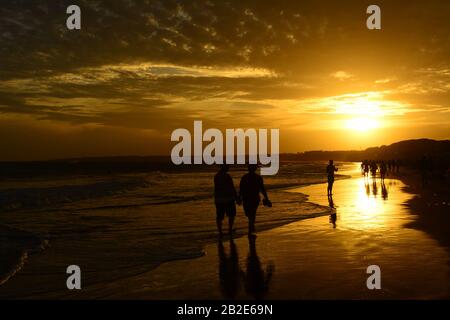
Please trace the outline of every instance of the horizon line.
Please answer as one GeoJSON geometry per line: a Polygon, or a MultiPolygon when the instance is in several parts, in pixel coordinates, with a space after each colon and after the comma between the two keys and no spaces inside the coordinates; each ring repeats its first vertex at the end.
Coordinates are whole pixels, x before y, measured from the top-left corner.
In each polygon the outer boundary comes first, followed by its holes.
{"type": "MultiPolygon", "coordinates": [[[[87,156],[72,157],[62,158],[45,159],[37,160],[38,159],[30,160],[0,160],[0,163],[21,162],[49,162],[68,161],[72,161],[90,159],[117,158],[164,158],[162,157],[170,158],[170,154],[161,155],[158,154],[154,155],[109,155],[87,156]]],[[[345,150],[311,150],[292,152],[281,152],[277,155],[293,155],[304,154],[312,152],[362,152],[372,148],[388,147],[398,143],[410,141],[415,141],[426,140],[438,142],[443,142],[450,141],[450,139],[445,139],[439,140],[427,138],[419,138],[415,139],[410,139],[397,141],[392,143],[388,145],[380,145],[376,146],[368,147],[364,149],[357,150],[353,149],[345,150]]],[[[244,154],[244,156],[248,157],[248,154],[244,154]]],[[[237,153],[235,157],[239,156],[237,153]]],[[[227,155],[222,155],[223,157],[227,155]]],[[[258,154],[255,155],[258,156],[258,154]]],[[[269,155],[272,156],[272,154],[269,155]]]]}

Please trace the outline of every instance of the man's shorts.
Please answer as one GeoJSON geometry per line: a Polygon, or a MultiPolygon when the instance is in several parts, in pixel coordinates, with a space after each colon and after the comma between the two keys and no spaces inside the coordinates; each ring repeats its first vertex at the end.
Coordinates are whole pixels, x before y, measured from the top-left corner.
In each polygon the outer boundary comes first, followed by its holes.
{"type": "Polygon", "coordinates": [[[235,217],[236,215],[236,206],[234,201],[230,201],[232,202],[224,203],[216,203],[216,212],[217,218],[222,219],[224,219],[225,215],[226,214],[228,218],[235,217]]]}

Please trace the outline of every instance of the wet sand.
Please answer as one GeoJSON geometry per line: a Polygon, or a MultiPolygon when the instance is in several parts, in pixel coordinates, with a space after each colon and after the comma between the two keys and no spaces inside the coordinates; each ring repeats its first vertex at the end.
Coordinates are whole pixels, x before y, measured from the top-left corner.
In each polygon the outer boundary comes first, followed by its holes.
{"type": "MultiPolygon", "coordinates": [[[[245,237],[236,239],[232,242],[224,238],[223,242],[206,246],[204,256],[197,259],[165,263],[153,271],[94,290],[94,296],[101,298],[136,299],[295,299],[434,299],[449,298],[449,251],[427,233],[409,227],[417,218],[405,204],[413,198],[413,194],[406,192],[404,183],[396,179],[386,179],[384,188],[377,179],[376,184],[357,175],[351,179],[336,181],[333,196],[336,215],[335,228],[332,223],[333,217],[326,216],[303,220],[267,231],[260,232],[254,244],[245,237]],[[369,290],[366,285],[367,275],[366,270],[369,265],[378,265],[381,269],[381,290],[369,290]]],[[[289,192],[301,192],[309,195],[309,201],[328,206],[325,183],[289,190],[289,192]]],[[[276,203],[272,212],[276,215],[276,203]]]]}
{"type": "MultiPolygon", "coordinates": [[[[448,247],[429,233],[414,227],[420,217],[413,213],[418,208],[410,206],[415,198],[413,190],[397,179],[386,179],[383,187],[379,180],[361,178],[356,166],[352,178],[335,181],[332,211],[335,215],[320,216],[290,223],[270,230],[259,232],[255,241],[251,241],[246,237],[235,238],[232,242],[225,236],[223,240],[205,246],[203,257],[164,263],[158,267],[134,276],[94,285],[79,291],[40,292],[36,297],[30,292],[28,298],[111,299],[431,299],[450,298],[449,254],[448,247]],[[367,268],[371,265],[378,265],[381,269],[381,290],[368,290],[366,286],[367,268]]],[[[307,194],[310,202],[326,207],[330,206],[326,193],[326,184],[317,184],[304,187],[289,189],[284,192],[307,194]]],[[[27,278],[37,274],[25,269],[19,281],[11,282],[4,295],[12,297],[24,288],[27,278]]],[[[39,279],[42,287],[47,287],[50,279],[44,272],[39,279]]],[[[58,281],[63,286],[66,277],[63,273],[58,281]]],[[[277,214],[276,202],[274,202],[273,215],[277,214]]]]}

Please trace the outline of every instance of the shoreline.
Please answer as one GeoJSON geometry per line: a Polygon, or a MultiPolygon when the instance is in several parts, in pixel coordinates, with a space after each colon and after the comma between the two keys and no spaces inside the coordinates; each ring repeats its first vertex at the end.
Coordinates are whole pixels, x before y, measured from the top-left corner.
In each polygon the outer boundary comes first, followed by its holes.
{"type": "MultiPolygon", "coordinates": [[[[21,297],[19,296],[8,296],[9,289],[15,287],[14,281],[19,277],[21,283],[23,272],[26,276],[40,272],[35,268],[35,263],[42,266],[42,260],[46,260],[41,254],[45,254],[44,249],[38,252],[35,250],[28,250],[26,256],[26,260],[21,260],[20,268],[13,267],[15,271],[10,275],[5,276],[0,287],[0,296],[13,299],[21,297]],[[8,286],[6,293],[2,293],[2,289],[8,286]]],[[[276,219],[259,225],[258,229],[261,232],[281,227],[281,226],[306,219],[311,219],[320,216],[329,215],[329,208],[310,202],[305,194],[298,195],[302,197],[297,201],[308,206],[312,210],[318,212],[307,216],[288,216],[283,219],[276,219]]],[[[146,272],[154,270],[164,264],[178,261],[182,261],[200,258],[205,255],[205,247],[209,245],[213,244],[217,241],[217,237],[203,238],[202,243],[198,248],[198,252],[194,249],[191,256],[174,257],[162,260],[155,264],[145,271],[132,272],[122,277],[116,277],[109,280],[113,282],[132,277],[138,276],[146,272]]],[[[307,183],[299,185],[272,189],[272,193],[281,194],[285,192],[289,189],[323,183],[321,181],[316,183],[307,183]]],[[[233,236],[235,240],[246,236],[246,225],[240,225],[233,236]]],[[[59,243],[50,243],[49,250],[51,250],[54,244],[57,248],[59,243]]],[[[337,180],[347,179],[350,176],[340,176],[337,180]]],[[[52,252],[47,252],[47,255],[53,256],[52,252]]],[[[227,234],[224,234],[224,239],[228,238],[227,234]]],[[[5,225],[5,228],[11,229],[8,225],[5,225]]],[[[27,295],[27,297],[35,298],[37,297],[27,295]]]]}
{"type": "MultiPolygon", "coordinates": [[[[130,292],[121,294],[106,292],[98,288],[103,297],[115,299],[223,299],[224,289],[220,287],[233,276],[234,270],[247,268],[247,275],[251,274],[249,260],[256,259],[259,270],[253,270],[262,280],[268,272],[273,272],[272,289],[262,292],[243,291],[242,284],[240,291],[224,298],[229,299],[251,299],[255,298],[280,299],[415,299],[450,298],[448,262],[448,254],[444,248],[435,247],[435,242],[419,231],[410,230],[407,225],[416,218],[406,208],[405,204],[414,199],[414,194],[409,193],[406,197],[398,197],[395,193],[407,187],[390,180],[393,205],[400,210],[404,210],[394,222],[396,228],[383,226],[380,231],[369,229],[356,230],[352,225],[352,220],[345,221],[351,226],[340,229],[339,224],[344,224],[345,217],[338,218],[338,229],[326,227],[329,222],[326,216],[298,221],[272,229],[258,232],[257,244],[252,250],[252,244],[243,237],[235,239],[228,245],[228,239],[206,246],[206,255],[196,259],[166,263],[144,275],[129,280],[128,287],[133,288],[130,292]],[[385,289],[372,291],[365,289],[366,274],[365,268],[378,259],[384,270],[383,282],[385,289]],[[236,252],[249,251],[246,265],[241,262],[236,263],[237,257],[232,258],[233,246],[237,247],[236,252]],[[162,281],[170,282],[162,288],[148,284],[162,281]],[[392,232],[398,233],[398,239],[394,242],[392,232]],[[326,282],[331,283],[337,288],[327,288],[326,282]],[[405,290],[409,283],[417,287],[405,290]],[[167,281],[171,274],[177,280],[167,281]],[[408,251],[417,250],[420,255],[408,251]],[[223,272],[229,272],[222,280],[223,272]],[[404,266],[412,267],[407,272],[404,266]],[[219,271],[217,271],[217,258],[219,262],[219,271]],[[416,248],[410,246],[415,241],[416,248]],[[356,244],[348,247],[348,242],[356,244]],[[289,247],[297,248],[290,252],[289,247]],[[197,270],[194,274],[188,270],[197,270]],[[394,257],[400,261],[392,261],[394,257]],[[184,271],[183,276],[177,274],[184,271]]],[[[343,181],[350,185],[361,178],[354,177],[343,181]]],[[[323,188],[326,184],[319,184],[308,188],[323,188]]],[[[343,207],[338,205],[336,209],[339,217],[343,207]]],[[[390,215],[390,211],[386,209],[386,220],[390,215]]],[[[225,288],[225,294],[230,292],[230,288],[225,288]]],[[[393,180],[401,181],[397,176],[393,180]]],[[[120,288],[124,283],[116,285],[120,288]]]]}
{"type": "MultiPolygon", "coordinates": [[[[263,295],[268,299],[396,299],[400,297],[411,299],[421,299],[449,297],[448,270],[443,270],[441,260],[448,266],[448,252],[444,255],[441,249],[435,249],[432,241],[415,231],[409,233],[410,224],[416,223],[415,204],[409,207],[408,203],[413,202],[417,195],[412,192],[412,187],[401,176],[390,179],[388,183],[395,191],[385,203],[395,202],[396,210],[405,211],[396,228],[401,236],[397,236],[400,244],[388,241],[392,230],[366,234],[365,225],[360,231],[354,230],[351,219],[347,221],[342,211],[352,209],[346,206],[355,204],[353,198],[346,200],[345,195],[341,189],[345,186],[353,186],[362,178],[353,177],[336,180],[337,193],[335,197],[338,220],[338,229],[331,228],[328,216],[334,210],[325,205],[326,197],[323,197],[325,182],[281,189],[276,192],[295,192],[303,194],[306,198],[304,202],[327,210],[318,215],[301,218],[265,228],[257,225],[258,235],[254,250],[243,233],[232,237],[238,252],[249,251],[249,260],[251,251],[257,252],[254,257],[262,267],[263,272],[259,271],[255,274],[264,274],[270,269],[274,274],[272,288],[263,295]],[[376,255],[389,265],[389,269],[397,269],[403,265],[418,263],[413,260],[406,262],[418,254],[404,256],[411,248],[409,244],[411,239],[419,238],[424,248],[423,252],[431,251],[439,267],[431,273],[423,277],[428,281],[432,278],[441,278],[430,282],[444,284],[434,294],[422,280],[420,286],[425,288],[424,292],[405,293],[399,296],[399,289],[368,293],[362,286],[347,288],[340,292],[325,290],[314,282],[332,281],[329,276],[334,273],[339,274],[348,282],[364,283],[365,276],[364,267],[357,264],[368,260],[369,255],[365,250],[366,242],[373,243],[368,248],[375,247],[376,255]],[[395,256],[404,255],[402,262],[393,265],[383,255],[386,247],[397,252],[395,256]],[[356,253],[351,253],[349,258],[344,259],[337,253],[355,250],[346,247],[349,241],[358,243],[356,253]],[[359,275],[350,274],[338,265],[347,265],[350,270],[358,270],[359,275]],[[300,294],[290,283],[295,283],[302,279],[300,294]],[[401,189],[409,196],[405,198],[396,198],[401,189]],[[290,252],[289,247],[297,248],[294,255],[290,252]],[[348,227],[342,228],[343,223],[350,223],[348,227]],[[296,270],[295,266],[307,265],[296,270]],[[311,275],[305,278],[304,271],[311,275]],[[310,285],[310,290],[304,291],[310,285]]],[[[176,258],[164,261],[146,271],[128,275],[121,278],[102,283],[96,283],[79,292],[48,292],[37,295],[29,294],[26,299],[50,299],[54,298],[87,299],[223,299],[223,289],[219,288],[217,266],[222,269],[231,263],[229,238],[225,234],[222,241],[217,242],[216,238],[207,240],[202,246],[202,254],[195,257],[176,258]]],[[[230,299],[252,299],[252,294],[241,292],[230,299]]],[[[408,272],[407,282],[416,277],[420,269],[418,265],[416,272],[408,272]]],[[[425,270],[435,268],[426,260],[422,260],[421,266],[426,265],[425,270]]],[[[9,299],[21,298],[18,294],[5,297],[9,299]]],[[[397,271],[389,271],[395,274],[395,278],[403,278],[397,271]]],[[[246,268],[245,264],[239,262],[241,271],[246,268]]],[[[15,286],[11,281],[8,291],[15,286]]]]}
{"type": "Polygon", "coordinates": [[[30,232],[11,227],[7,225],[0,225],[0,238],[2,238],[2,245],[0,249],[1,253],[0,258],[0,287],[15,277],[26,265],[33,254],[42,253],[48,245],[48,240],[40,238],[40,237],[30,232]]]}

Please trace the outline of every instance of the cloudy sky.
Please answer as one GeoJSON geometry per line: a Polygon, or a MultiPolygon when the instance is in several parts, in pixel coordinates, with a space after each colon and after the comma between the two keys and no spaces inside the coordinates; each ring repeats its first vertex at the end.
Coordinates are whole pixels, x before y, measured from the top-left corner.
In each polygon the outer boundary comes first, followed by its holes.
{"type": "Polygon", "coordinates": [[[22,160],[109,155],[168,155],[172,146],[169,135],[177,128],[192,128],[194,120],[202,120],[206,128],[280,128],[281,152],[294,152],[315,149],[358,149],[413,138],[450,139],[450,4],[449,0],[405,1],[375,1],[381,7],[382,29],[370,31],[366,27],[368,1],[235,1],[71,0],[21,1],[3,0],[0,9],[0,160],[22,160]],[[69,32],[66,27],[66,8],[71,4],[80,5],[82,12],[82,30],[69,32]]]}

